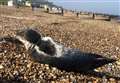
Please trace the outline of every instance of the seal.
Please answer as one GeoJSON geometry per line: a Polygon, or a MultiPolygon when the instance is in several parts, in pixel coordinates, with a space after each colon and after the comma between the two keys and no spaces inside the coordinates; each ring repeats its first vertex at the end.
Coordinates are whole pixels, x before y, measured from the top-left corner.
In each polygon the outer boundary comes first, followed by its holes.
{"type": "Polygon", "coordinates": [[[32,29],[26,29],[28,30],[23,30],[17,34],[16,39],[17,39],[22,42],[25,46],[26,48],[34,59],[39,62],[44,64],[48,64],[52,66],[56,67],[63,70],[70,71],[81,72],[92,71],[97,68],[109,63],[112,63],[116,61],[116,59],[112,59],[105,57],[104,57],[101,55],[90,53],[81,52],[79,49],[68,48],[63,46],[64,45],[59,44],[56,42],[50,37],[43,37],[36,31],[32,29]]]}

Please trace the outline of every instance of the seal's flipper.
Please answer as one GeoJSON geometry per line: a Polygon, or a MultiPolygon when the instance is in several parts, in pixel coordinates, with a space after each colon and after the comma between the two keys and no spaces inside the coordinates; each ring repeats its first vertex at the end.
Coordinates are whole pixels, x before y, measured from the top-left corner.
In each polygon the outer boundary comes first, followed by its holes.
{"type": "MultiPolygon", "coordinates": [[[[107,64],[112,63],[118,60],[114,59],[112,59],[104,57],[100,58],[96,58],[94,61],[94,65],[91,67],[94,69],[102,66],[107,64]]],[[[92,65],[92,64],[91,63],[91,65],[92,65]]]]}
{"type": "Polygon", "coordinates": [[[5,42],[9,42],[17,44],[24,44],[16,38],[15,37],[7,36],[3,36],[5,37],[0,37],[0,43],[5,42]]]}

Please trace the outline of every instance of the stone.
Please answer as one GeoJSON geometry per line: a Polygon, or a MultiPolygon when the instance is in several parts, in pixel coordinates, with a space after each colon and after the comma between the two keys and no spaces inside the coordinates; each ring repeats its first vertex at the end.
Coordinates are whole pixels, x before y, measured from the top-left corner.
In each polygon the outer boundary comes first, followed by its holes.
{"type": "Polygon", "coordinates": [[[3,69],[5,67],[2,65],[0,65],[0,69],[3,69]]]}

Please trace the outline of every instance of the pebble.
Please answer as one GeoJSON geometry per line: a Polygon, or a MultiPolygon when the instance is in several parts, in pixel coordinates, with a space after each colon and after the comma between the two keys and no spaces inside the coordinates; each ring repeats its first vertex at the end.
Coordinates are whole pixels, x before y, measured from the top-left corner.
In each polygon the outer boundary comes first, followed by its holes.
{"type": "Polygon", "coordinates": [[[52,69],[53,71],[58,70],[54,67],[52,67],[52,69]]]}
{"type": "Polygon", "coordinates": [[[33,63],[28,63],[27,66],[29,68],[31,68],[32,64],[33,63]]]}
{"type": "Polygon", "coordinates": [[[109,79],[111,83],[115,83],[115,79],[111,78],[109,79]]]}
{"type": "Polygon", "coordinates": [[[120,60],[116,61],[117,65],[119,65],[120,67],[120,60]]]}
{"type": "Polygon", "coordinates": [[[19,75],[19,72],[18,71],[14,71],[13,74],[15,75],[19,75]]]}
{"type": "Polygon", "coordinates": [[[103,76],[102,81],[103,83],[107,83],[108,81],[105,76],[103,76]]]}
{"type": "Polygon", "coordinates": [[[4,66],[0,64],[0,69],[3,69],[4,67],[4,66]]]}
{"type": "Polygon", "coordinates": [[[59,82],[61,83],[69,83],[69,80],[68,79],[64,79],[59,82]]]}
{"type": "Polygon", "coordinates": [[[88,81],[87,83],[92,83],[92,81],[88,81]]]}
{"type": "Polygon", "coordinates": [[[7,53],[7,50],[5,50],[4,53],[7,53]]]}
{"type": "Polygon", "coordinates": [[[49,70],[49,66],[47,66],[46,69],[49,70]]]}
{"type": "Polygon", "coordinates": [[[57,83],[55,81],[51,81],[51,83],[57,83]]]}

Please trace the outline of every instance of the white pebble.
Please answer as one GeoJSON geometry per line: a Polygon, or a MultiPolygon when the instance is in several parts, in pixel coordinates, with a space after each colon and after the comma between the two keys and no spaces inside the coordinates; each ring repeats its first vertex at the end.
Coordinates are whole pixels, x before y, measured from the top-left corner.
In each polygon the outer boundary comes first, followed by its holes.
{"type": "Polygon", "coordinates": [[[115,62],[118,64],[116,65],[120,65],[120,60],[115,62]]]}
{"type": "Polygon", "coordinates": [[[0,65],[0,69],[3,69],[4,68],[3,65],[0,65]]]}

